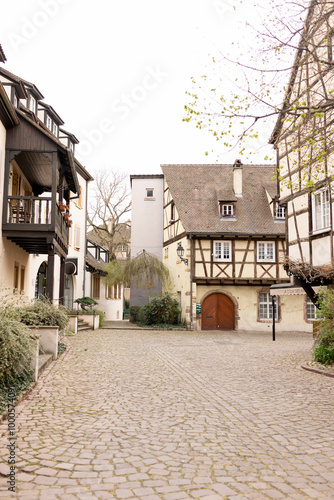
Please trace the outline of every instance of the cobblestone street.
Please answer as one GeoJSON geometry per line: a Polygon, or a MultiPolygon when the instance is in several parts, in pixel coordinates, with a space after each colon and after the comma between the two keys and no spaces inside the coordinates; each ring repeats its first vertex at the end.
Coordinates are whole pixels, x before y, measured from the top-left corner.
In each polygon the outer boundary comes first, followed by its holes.
{"type": "Polygon", "coordinates": [[[17,463],[16,494],[8,492],[4,474],[8,474],[8,439],[7,420],[1,424],[0,497],[32,499],[79,499],[180,500],[189,498],[203,500],[236,499],[334,499],[334,379],[303,370],[300,365],[309,359],[313,340],[310,334],[278,334],[276,342],[272,342],[270,334],[222,332],[207,333],[98,330],[85,332],[68,339],[68,350],[57,362],[52,364],[28,398],[17,407],[17,463]]]}

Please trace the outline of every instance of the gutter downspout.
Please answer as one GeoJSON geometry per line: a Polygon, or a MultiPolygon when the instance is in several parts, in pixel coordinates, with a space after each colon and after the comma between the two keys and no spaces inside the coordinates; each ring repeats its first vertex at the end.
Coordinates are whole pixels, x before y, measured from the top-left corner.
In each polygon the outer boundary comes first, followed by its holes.
{"type": "Polygon", "coordinates": [[[85,244],[84,257],[83,276],[83,295],[81,296],[85,297],[86,295],[86,267],[87,247],[87,227],[88,207],[88,186],[89,180],[86,180],[86,202],[85,221],[85,244]]]}
{"type": "Polygon", "coordinates": [[[193,268],[192,264],[193,258],[192,260],[193,255],[192,236],[191,234],[190,236],[190,330],[193,331],[193,303],[192,305],[193,299],[193,287],[192,283],[193,275],[193,268]]]}

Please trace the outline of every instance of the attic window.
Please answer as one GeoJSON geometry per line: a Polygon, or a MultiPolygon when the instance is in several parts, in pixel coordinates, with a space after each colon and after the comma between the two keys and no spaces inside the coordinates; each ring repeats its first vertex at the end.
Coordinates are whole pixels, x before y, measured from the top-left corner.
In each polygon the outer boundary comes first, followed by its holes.
{"type": "Polygon", "coordinates": [[[52,121],[50,116],[48,114],[46,117],[46,125],[47,127],[51,132],[52,128],[52,121]]]}
{"type": "Polygon", "coordinates": [[[147,188],[146,191],[146,197],[149,198],[153,198],[154,190],[151,188],[147,188]]]}
{"type": "Polygon", "coordinates": [[[29,109],[34,113],[36,113],[36,100],[31,94],[29,97],[29,109]]]}
{"type": "Polygon", "coordinates": [[[275,203],[275,219],[282,220],[286,219],[285,218],[285,211],[286,211],[285,207],[280,205],[277,203],[275,203]]]}
{"type": "Polygon", "coordinates": [[[56,123],[53,123],[53,133],[57,138],[58,136],[58,127],[56,123]]]}
{"type": "Polygon", "coordinates": [[[171,215],[170,222],[175,222],[175,204],[173,201],[171,204],[171,215]]]}
{"type": "Polygon", "coordinates": [[[235,208],[234,204],[223,202],[220,201],[219,204],[220,217],[223,219],[229,219],[227,220],[235,219],[235,208]]]}

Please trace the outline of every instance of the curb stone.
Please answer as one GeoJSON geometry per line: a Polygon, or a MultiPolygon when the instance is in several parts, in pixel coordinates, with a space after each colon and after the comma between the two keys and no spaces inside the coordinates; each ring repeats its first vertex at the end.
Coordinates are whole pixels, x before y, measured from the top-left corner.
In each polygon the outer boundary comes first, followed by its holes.
{"type": "Polygon", "coordinates": [[[301,368],[307,371],[308,371],[322,375],[329,377],[334,378],[334,373],[325,372],[325,371],[309,367],[305,365],[301,365],[301,368]]]}

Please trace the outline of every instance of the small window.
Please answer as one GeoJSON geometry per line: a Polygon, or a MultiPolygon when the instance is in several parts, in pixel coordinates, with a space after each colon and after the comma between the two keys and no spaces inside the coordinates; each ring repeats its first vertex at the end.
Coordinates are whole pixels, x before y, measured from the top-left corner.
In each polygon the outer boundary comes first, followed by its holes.
{"type": "Polygon", "coordinates": [[[257,245],[257,261],[260,262],[275,262],[275,243],[273,242],[258,242],[257,245]]]}
{"type": "Polygon", "coordinates": [[[317,319],[316,317],[316,313],[317,309],[316,307],[309,297],[307,295],[306,300],[306,310],[307,320],[309,321],[313,321],[317,319]]]}
{"type": "Polygon", "coordinates": [[[21,266],[20,281],[20,293],[22,294],[24,293],[25,283],[25,266],[21,266]]]}
{"type": "Polygon", "coordinates": [[[230,219],[234,217],[235,215],[234,205],[233,204],[229,204],[223,203],[220,202],[220,213],[221,217],[225,219],[226,218],[230,219]]]}
{"type": "Polygon", "coordinates": [[[94,274],[93,277],[93,281],[92,285],[93,290],[92,291],[93,299],[100,299],[100,276],[94,274]]]}
{"type": "Polygon", "coordinates": [[[19,287],[19,263],[17,262],[15,262],[14,267],[14,282],[13,284],[14,292],[17,292],[19,287]]]}
{"type": "Polygon", "coordinates": [[[70,141],[69,144],[70,151],[74,154],[74,146],[73,142],[70,141]]]}
{"type": "MultiPolygon", "coordinates": [[[[272,320],[273,316],[272,299],[272,298],[269,293],[260,293],[259,296],[259,319],[262,320],[272,320]]],[[[277,320],[278,318],[278,303],[276,303],[275,319],[277,320]]]]}
{"type": "Polygon", "coordinates": [[[313,227],[313,231],[319,231],[330,228],[330,206],[329,189],[325,188],[313,194],[312,200],[313,218],[312,223],[313,227]]]}
{"type": "Polygon", "coordinates": [[[30,94],[29,101],[29,109],[34,113],[36,113],[36,99],[31,95],[30,94]]]}
{"type": "Polygon", "coordinates": [[[14,107],[18,108],[18,101],[19,103],[17,95],[14,91],[13,101],[14,107]]]}
{"type": "Polygon", "coordinates": [[[52,122],[51,117],[47,115],[46,118],[46,126],[51,132],[52,130],[52,122]]]}
{"type": "Polygon", "coordinates": [[[285,215],[286,211],[285,207],[280,205],[276,203],[275,206],[275,218],[280,220],[284,220],[285,219],[285,215]]]}
{"type": "Polygon", "coordinates": [[[154,189],[150,188],[147,188],[146,191],[146,197],[149,198],[153,198],[154,194],[154,189]]]}
{"type": "Polygon", "coordinates": [[[231,241],[214,241],[213,256],[213,260],[216,261],[220,261],[231,262],[232,260],[232,250],[231,241]]]}
{"type": "Polygon", "coordinates": [[[171,204],[171,213],[170,222],[175,222],[175,204],[173,201],[171,204]]]}
{"type": "Polygon", "coordinates": [[[113,287],[109,286],[106,285],[106,299],[110,299],[114,298],[112,296],[113,287]]]}
{"type": "Polygon", "coordinates": [[[54,123],[53,126],[53,133],[57,138],[58,136],[58,127],[56,123],[54,123]]]}

